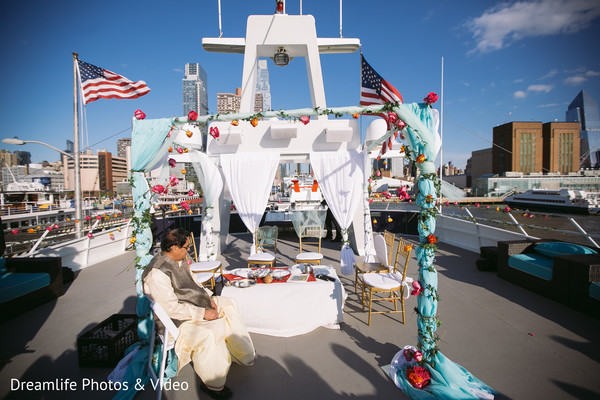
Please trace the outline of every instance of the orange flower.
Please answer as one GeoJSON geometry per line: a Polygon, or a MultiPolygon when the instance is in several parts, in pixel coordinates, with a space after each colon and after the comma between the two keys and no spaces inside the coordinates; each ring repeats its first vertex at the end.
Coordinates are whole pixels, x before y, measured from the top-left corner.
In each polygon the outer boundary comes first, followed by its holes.
{"type": "Polygon", "coordinates": [[[373,221],[373,224],[377,224],[377,219],[373,219],[372,223],[373,221]]]}
{"type": "Polygon", "coordinates": [[[232,120],[231,123],[231,125],[236,126],[238,126],[239,123],[238,120],[232,120]]]}
{"type": "Polygon", "coordinates": [[[258,123],[258,119],[256,118],[255,118],[251,120],[251,125],[254,127],[256,127],[258,123]]]}
{"type": "Polygon", "coordinates": [[[425,161],[426,159],[426,157],[422,154],[421,154],[417,157],[416,161],[417,163],[421,163],[425,161]]]}
{"type": "Polygon", "coordinates": [[[173,150],[172,146],[171,148],[170,146],[167,150],[169,151],[167,152],[172,152],[173,150]]]}
{"type": "Polygon", "coordinates": [[[387,218],[388,223],[394,222],[393,221],[393,219],[392,218],[388,216],[388,220],[387,218]]]}
{"type": "Polygon", "coordinates": [[[134,244],[136,241],[136,237],[131,237],[130,239],[130,243],[134,244]]]}
{"type": "Polygon", "coordinates": [[[184,174],[188,173],[187,172],[187,170],[185,169],[181,169],[181,173],[184,174]]]}
{"type": "Polygon", "coordinates": [[[177,211],[178,209],[177,205],[173,204],[172,203],[171,208],[173,211],[177,211]]]}
{"type": "Polygon", "coordinates": [[[431,203],[432,199],[433,201],[433,196],[430,194],[426,196],[426,201],[427,203],[431,203]]]}
{"type": "Polygon", "coordinates": [[[422,389],[430,383],[431,378],[429,373],[426,368],[416,366],[407,369],[407,378],[410,384],[414,387],[418,389],[422,389]]]}
{"type": "Polygon", "coordinates": [[[411,251],[412,249],[412,245],[408,244],[410,245],[406,245],[404,248],[404,251],[407,252],[411,251]]]}
{"type": "Polygon", "coordinates": [[[427,239],[428,243],[433,244],[437,243],[437,237],[435,235],[431,234],[427,236],[427,239]]]}
{"type": "Polygon", "coordinates": [[[407,153],[407,147],[404,145],[402,145],[401,148],[401,152],[406,153],[407,153]]]}
{"type": "Polygon", "coordinates": [[[191,138],[193,134],[193,132],[189,130],[188,131],[187,129],[186,134],[188,137],[189,138],[191,138]]]}
{"type": "Polygon", "coordinates": [[[354,119],[358,119],[359,117],[359,113],[353,113],[352,116],[354,119]]]}
{"type": "Polygon", "coordinates": [[[189,151],[188,147],[187,149],[186,147],[184,150],[184,153],[188,153],[189,151]]]}

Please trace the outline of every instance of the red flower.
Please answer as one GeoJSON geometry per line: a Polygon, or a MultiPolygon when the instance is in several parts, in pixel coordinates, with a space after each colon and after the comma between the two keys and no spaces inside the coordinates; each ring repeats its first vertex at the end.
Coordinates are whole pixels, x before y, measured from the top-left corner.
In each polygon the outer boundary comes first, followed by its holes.
{"type": "Polygon", "coordinates": [[[102,218],[99,214],[96,218],[97,220],[101,220],[102,218]]]}
{"type": "Polygon", "coordinates": [[[427,239],[428,243],[433,244],[437,243],[437,237],[435,235],[431,234],[427,236],[427,239]]]}
{"type": "Polygon", "coordinates": [[[190,138],[192,137],[193,133],[192,131],[188,130],[186,132],[187,137],[190,138]]]}
{"type": "Polygon", "coordinates": [[[189,120],[196,121],[198,116],[198,114],[197,112],[192,110],[192,111],[189,112],[188,117],[189,120]]]}
{"type": "Polygon", "coordinates": [[[90,219],[91,221],[91,217],[90,216],[86,216],[85,219],[89,221],[90,219]]]}
{"type": "Polygon", "coordinates": [[[418,350],[414,352],[413,356],[416,362],[421,362],[423,358],[423,354],[419,351],[418,350]]]}
{"type": "Polygon", "coordinates": [[[162,185],[156,185],[152,187],[152,192],[155,193],[161,194],[165,192],[165,187],[162,185]]]}
{"type": "Polygon", "coordinates": [[[195,194],[196,193],[192,190],[189,190],[188,192],[188,196],[194,196],[195,194]]]}
{"type": "Polygon", "coordinates": [[[18,229],[14,229],[10,231],[12,232],[11,233],[14,235],[18,234],[20,231],[18,229]]]}
{"type": "Polygon", "coordinates": [[[512,209],[508,206],[506,206],[503,211],[506,212],[510,212],[511,210],[512,209]]]}
{"type": "Polygon", "coordinates": [[[136,119],[141,120],[145,119],[146,116],[144,112],[139,109],[135,110],[134,114],[136,118],[136,119]]]}
{"type": "Polygon", "coordinates": [[[424,290],[422,287],[420,282],[418,281],[414,281],[412,282],[413,290],[411,291],[411,295],[416,296],[417,296],[423,292],[424,290]]]}
{"type": "Polygon", "coordinates": [[[180,206],[186,210],[190,210],[189,203],[185,201],[181,201],[183,202],[180,202],[180,206]]]}
{"type": "Polygon", "coordinates": [[[180,147],[178,147],[177,150],[178,153],[181,154],[184,152],[184,149],[180,147]]]}
{"type": "Polygon", "coordinates": [[[353,113],[352,116],[354,119],[358,119],[359,117],[359,113],[353,113]]]}
{"type": "Polygon", "coordinates": [[[258,124],[258,120],[257,118],[253,118],[251,121],[251,125],[254,127],[256,127],[258,124]]]}
{"type": "Polygon", "coordinates": [[[432,92],[431,92],[423,99],[428,105],[435,103],[439,98],[439,97],[436,93],[432,92]]]}
{"type": "MultiPolygon", "coordinates": [[[[400,129],[398,130],[402,130],[406,127],[406,123],[403,120],[399,119],[396,124],[396,126],[400,129]]],[[[403,137],[402,139],[404,139],[403,137]]]]}
{"type": "Polygon", "coordinates": [[[427,369],[422,367],[415,366],[407,369],[407,377],[410,384],[417,389],[421,389],[428,385],[430,382],[431,377],[427,369]]]}
{"type": "Polygon", "coordinates": [[[216,139],[218,139],[220,135],[220,133],[218,127],[211,127],[209,132],[212,137],[216,139]]]}
{"type": "Polygon", "coordinates": [[[394,112],[388,112],[388,120],[391,125],[395,124],[398,118],[396,113],[394,112]]]}
{"type": "Polygon", "coordinates": [[[176,164],[177,163],[175,159],[169,158],[168,162],[170,167],[173,168],[175,168],[176,164]]]}
{"type": "Polygon", "coordinates": [[[308,116],[302,116],[301,115],[300,120],[304,125],[307,125],[310,121],[310,117],[308,116]]]}
{"type": "Polygon", "coordinates": [[[421,163],[425,161],[426,159],[425,155],[421,154],[416,158],[416,162],[419,163],[421,163]]]}

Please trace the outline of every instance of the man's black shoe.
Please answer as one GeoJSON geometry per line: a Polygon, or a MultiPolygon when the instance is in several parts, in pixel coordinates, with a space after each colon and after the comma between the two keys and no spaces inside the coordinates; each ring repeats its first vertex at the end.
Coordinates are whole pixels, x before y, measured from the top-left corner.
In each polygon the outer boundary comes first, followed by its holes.
{"type": "Polygon", "coordinates": [[[211,398],[216,400],[227,399],[231,397],[233,393],[231,389],[229,387],[225,386],[220,391],[216,391],[209,389],[201,380],[200,385],[201,390],[208,394],[211,398]]]}

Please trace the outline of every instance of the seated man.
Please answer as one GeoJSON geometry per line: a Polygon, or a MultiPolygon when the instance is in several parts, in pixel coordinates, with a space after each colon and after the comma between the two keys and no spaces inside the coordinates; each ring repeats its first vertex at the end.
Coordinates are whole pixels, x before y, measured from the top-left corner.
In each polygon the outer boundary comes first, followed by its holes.
{"type": "Polygon", "coordinates": [[[217,399],[231,397],[232,391],[224,385],[232,360],[241,365],[249,366],[253,364],[255,356],[254,346],[234,301],[228,298],[217,296],[212,296],[212,292],[196,282],[185,260],[189,246],[189,232],[181,228],[168,231],[161,243],[161,253],[157,254],[147,266],[142,276],[144,293],[154,302],[159,303],[178,327],[180,335],[175,345],[175,352],[178,358],[178,371],[192,360],[194,369],[202,381],[201,388],[213,398],[217,399]]]}

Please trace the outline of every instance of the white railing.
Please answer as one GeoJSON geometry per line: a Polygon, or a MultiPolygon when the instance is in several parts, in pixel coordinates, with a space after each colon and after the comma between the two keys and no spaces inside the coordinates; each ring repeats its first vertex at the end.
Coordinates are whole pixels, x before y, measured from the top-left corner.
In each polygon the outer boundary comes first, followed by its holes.
{"type": "Polygon", "coordinates": [[[94,264],[107,260],[125,252],[129,244],[129,240],[132,227],[130,220],[127,224],[93,234],[92,238],[85,237],[64,242],[41,249],[31,254],[26,255],[25,257],[61,257],[63,266],[68,267],[75,271],[82,269],[94,264]]]}

